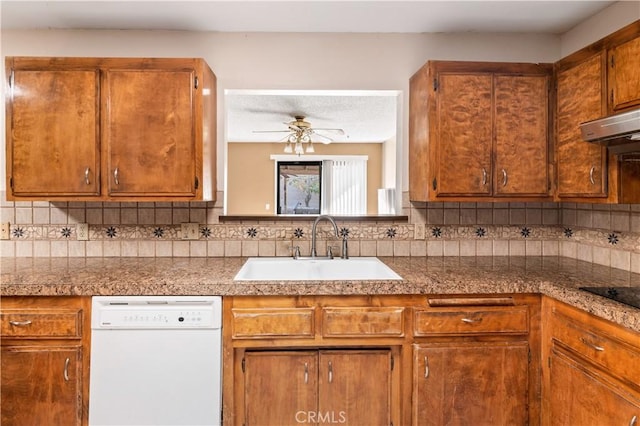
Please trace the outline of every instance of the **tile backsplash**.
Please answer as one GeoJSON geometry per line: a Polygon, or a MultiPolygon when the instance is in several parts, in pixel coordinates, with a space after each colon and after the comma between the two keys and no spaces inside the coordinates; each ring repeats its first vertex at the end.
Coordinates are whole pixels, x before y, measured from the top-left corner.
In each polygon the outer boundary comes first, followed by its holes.
{"type": "MultiPolygon", "coordinates": [[[[640,273],[640,205],[601,205],[561,203],[412,203],[405,192],[403,199],[402,214],[408,216],[409,221],[338,221],[340,233],[348,235],[350,256],[564,256],[640,273]]],[[[310,250],[312,220],[278,221],[219,221],[223,211],[221,202],[169,203],[15,202],[1,201],[0,206],[0,222],[10,224],[10,239],[0,241],[0,252],[3,257],[116,257],[120,256],[151,257],[289,256],[296,245],[305,256],[310,250]],[[182,240],[180,224],[185,222],[198,223],[198,239],[182,240]],[[77,228],[78,223],[89,223],[89,240],[78,241],[77,228]]],[[[335,247],[334,254],[339,254],[340,242],[325,221],[319,226],[318,253],[325,253],[327,245],[335,247]]]]}

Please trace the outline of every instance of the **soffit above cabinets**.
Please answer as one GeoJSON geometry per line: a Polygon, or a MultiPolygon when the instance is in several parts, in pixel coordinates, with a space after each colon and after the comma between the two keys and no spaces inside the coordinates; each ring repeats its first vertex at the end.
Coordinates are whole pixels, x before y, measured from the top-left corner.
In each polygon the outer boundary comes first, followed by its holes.
{"type": "Polygon", "coordinates": [[[422,1],[344,1],[322,0],[282,1],[203,0],[199,1],[66,1],[61,0],[43,1],[4,0],[0,3],[2,29],[120,29],[243,32],[415,33],[434,32],[520,32],[561,34],[615,2],[609,1],[422,1]]]}

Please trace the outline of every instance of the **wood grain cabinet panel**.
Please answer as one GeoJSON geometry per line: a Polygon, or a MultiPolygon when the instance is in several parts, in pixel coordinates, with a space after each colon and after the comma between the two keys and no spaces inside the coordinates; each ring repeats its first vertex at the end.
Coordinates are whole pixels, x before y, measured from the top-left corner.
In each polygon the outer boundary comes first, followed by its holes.
{"type": "Polygon", "coordinates": [[[610,49],[608,53],[609,74],[608,79],[610,98],[610,108],[612,112],[619,112],[636,107],[640,105],[640,36],[629,41],[625,42],[610,49]]]}
{"type": "Polygon", "coordinates": [[[516,306],[512,307],[487,307],[481,308],[467,307],[463,309],[457,308],[440,308],[429,310],[414,309],[414,336],[426,336],[444,334],[458,334],[462,335],[494,333],[505,334],[527,334],[529,330],[529,323],[528,308],[524,306],[516,306]]]}
{"type": "Polygon", "coordinates": [[[244,425],[277,426],[308,424],[390,425],[391,421],[391,367],[389,350],[364,349],[356,350],[282,351],[246,351],[244,357],[244,425]]]}
{"type": "Polygon", "coordinates": [[[21,337],[25,338],[38,337],[61,337],[80,338],[82,335],[82,322],[83,318],[81,309],[69,310],[58,309],[50,310],[42,309],[38,310],[34,309],[6,309],[1,312],[0,317],[1,334],[5,337],[21,337]]]}
{"type": "Polygon", "coordinates": [[[413,425],[429,425],[466,424],[494,426],[501,425],[526,425],[529,419],[528,406],[528,346],[526,342],[451,343],[414,345],[413,421],[413,425]]]}
{"type": "Polygon", "coordinates": [[[313,338],[315,333],[315,323],[314,308],[236,308],[232,310],[233,323],[232,321],[232,336],[235,338],[243,338],[260,339],[277,337],[313,338]]]}
{"type": "Polygon", "coordinates": [[[542,425],[571,424],[616,425],[633,425],[640,421],[640,335],[636,332],[604,320],[582,310],[545,297],[543,301],[543,338],[542,342],[543,362],[542,425]]]}
{"type": "Polygon", "coordinates": [[[429,61],[410,78],[409,160],[410,198],[414,201],[471,201],[475,199],[482,201],[500,200],[504,198],[525,200],[543,200],[551,197],[550,174],[550,140],[549,97],[552,68],[551,64],[517,64],[478,62],[429,61]]]}
{"type": "Polygon", "coordinates": [[[100,184],[99,99],[99,72],[94,69],[53,69],[43,66],[29,69],[15,69],[11,75],[7,103],[7,143],[8,187],[13,195],[29,197],[99,196],[100,184]]]}
{"type": "Polygon", "coordinates": [[[598,118],[604,115],[603,94],[603,78],[605,55],[596,54],[569,68],[557,70],[556,143],[557,171],[557,186],[556,193],[559,198],[588,197],[607,197],[608,169],[607,148],[585,142],[580,133],[580,123],[598,118]]]}
{"type": "Polygon", "coordinates": [[[7,105],[7,172],[8,200],[129,201],[180,201],[213,200],[215,195],[216,135],[216,78],[204,60],[187,58],[62,58],[6,57],[9,94],[7,105]]]}
{"type": "Polygon", "coordinates": [[[400,337],[404,335],[404,322],[403,317],[405,309],[400,307],[368,307],[338,308],[326,307],[322,309],[322,333],[324,337],[380,337],[389,336],[400,337]]]}
{"type": "Polygon", "coordinates": [[[635,426],[640,418],[640,400],[608,383],[605,378],[584,364],[577,361],[560,351],[554,349],[551,353],[549,362],[552,379],[549,391],[551,395],[547,414],[550,420],[547,424],[558,425],[575,424],[582,425],[624,425],[635,426]]]}

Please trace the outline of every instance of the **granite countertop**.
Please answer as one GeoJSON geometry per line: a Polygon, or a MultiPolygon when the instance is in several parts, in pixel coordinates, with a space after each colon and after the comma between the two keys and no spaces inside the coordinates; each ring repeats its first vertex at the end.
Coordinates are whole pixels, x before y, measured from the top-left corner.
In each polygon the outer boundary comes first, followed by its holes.
{"type": "Polygon", "coordinates": [[[381,259],[402,277],[403,281],[327,281],[281,282],[233,281],[234,277],[246,259],[237,258],[9,258],[1,260],[0,295],[195,295],[218,295],[227,296],[250,295],[348,295],[371,294],[457,294],[542,293],[611,321],[640,332],[640,310],[578,289],[583,286],[623,286],[640,287],[640,275],[563,257],[396,257],[381,259]]]}

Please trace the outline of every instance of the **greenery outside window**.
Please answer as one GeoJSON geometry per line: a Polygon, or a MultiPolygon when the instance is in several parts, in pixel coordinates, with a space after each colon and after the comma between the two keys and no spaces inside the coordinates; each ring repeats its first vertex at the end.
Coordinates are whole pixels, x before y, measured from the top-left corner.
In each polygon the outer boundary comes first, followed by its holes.
{"type": "Polygon", "coordinates": [[[277,209],[277,214],[293,214],[295,215],[306,214],[316,215],[321,213],[322,175],[322,161],[282,161],[277,163],[277,174],[278,178],[277,195],[278,204],[277,209]]]}

